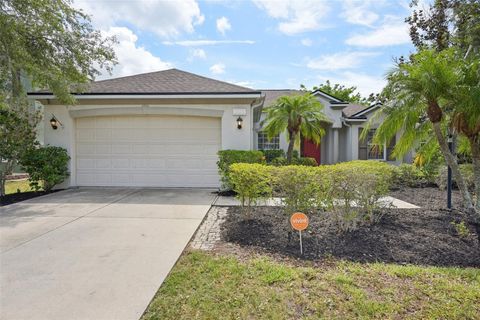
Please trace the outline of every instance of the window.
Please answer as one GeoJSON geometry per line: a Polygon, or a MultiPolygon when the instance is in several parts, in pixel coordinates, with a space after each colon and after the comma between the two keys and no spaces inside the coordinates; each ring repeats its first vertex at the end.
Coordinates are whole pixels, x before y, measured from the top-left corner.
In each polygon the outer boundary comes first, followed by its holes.
{"type": "Polygon", "coordinates": [[[270,140],[268,138],[267,134],[263,132],[258,132],[258,141],[257,139],[258,145],[258,149],[261,150],[273,150],[280,149],[279,139],[279,135],[277,135],[270,140]]]}
{"type": "Polygon", "coordinates": [[[377,160],[385,160],[385,152],[386,146],[384,145],[379,146],[374,144],[373,143],[373,138],[375,134],[376,130],[372,129],[368,131],[366,142],[367,140],[367,159],[372,160],[370,159],[377,160]]]}

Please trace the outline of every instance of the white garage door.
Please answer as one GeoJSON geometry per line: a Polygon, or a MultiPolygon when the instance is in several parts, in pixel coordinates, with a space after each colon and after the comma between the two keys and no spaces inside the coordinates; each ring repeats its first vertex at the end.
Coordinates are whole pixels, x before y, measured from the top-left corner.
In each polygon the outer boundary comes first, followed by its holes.
{"type": "Polygon", "coordinates": [[[216,164],[218,151],[221,145],[221,118],[179,116],[150,116],[110,116],[78,118],[76,125],[76,164],[77,170],[76,177],[78,186],[124,186],[179,187],[218,187],[219,181],[216,164]]]}

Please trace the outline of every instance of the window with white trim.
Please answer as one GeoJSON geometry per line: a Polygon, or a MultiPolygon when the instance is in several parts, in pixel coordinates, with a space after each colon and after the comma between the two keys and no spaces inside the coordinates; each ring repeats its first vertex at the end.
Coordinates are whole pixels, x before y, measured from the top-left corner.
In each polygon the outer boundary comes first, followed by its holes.
{"type": "Polygon", "coordinates": [[[258,132],[258,136],[257,141],[258,150],[275,150],[280,149],[279,136],[279,134],[271,138],[273,139],[268,139],[268,135],[266,133],[262,132],[258,132]]]}

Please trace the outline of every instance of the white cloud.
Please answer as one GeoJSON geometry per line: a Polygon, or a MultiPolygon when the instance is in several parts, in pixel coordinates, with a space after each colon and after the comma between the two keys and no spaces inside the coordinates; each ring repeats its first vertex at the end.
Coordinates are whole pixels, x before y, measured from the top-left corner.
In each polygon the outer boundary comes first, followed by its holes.
{"type": "Polygon", "coordinates": [[[212,74],[221,74],[225,73],[225,65],[222,63],[217,63],[213,65],[209,68],[209,69],[212,74]]]}
{"type": "Polygon", "coordinates": [[[229,81],[227,82],[231,83],[241,86],[253,89],[254,87],[254,83],[250,81],[229,81]]]}
{"type": "Polygon", "coordinates": [[[176,45],[189,47],[200,46],[220,45],[229,44],[255,44],[255,41],[249,40],[184,40],[182,41],[166,41],[162,42],[162,44],[167,45],[176,45]]]}
{"type": "Polygon", "coordinates": [[[191,50],[191,55],[192,61],[195,58],[202,59],[206,59],[206,54],[205,50],[196,48],[196,49],[191,50]]]}
{"type": "Polygon", "coordinates": [[[230,30],[231,29],[231,25],[229,21],[226,17],[222,17],[216,20],[216,27],[219,32],[223,35],[225,35],[226,31],[230,30]]]}
{"type": "Polygon", "coordinates": [[[201,13],[198,3],[194,0],[170,1],[155,1],[147,0],[125,1],[97,0],[93,1],[89,0],[75,0],[74,5],[78,8],[84,9],[86,13],[92,16],[92,21],[97,27],[105,30],[120,23],[127,22],[134,25],[139,28],[151,31],[163,37],[167,37],[176,36],[183,32],[192,33],[196,25],[202,24],[205,18],[201,13]]]}
{"type": "Polygon", "coordinates": [[[309,47],[312,46],[313,42],[311,39],[307,38],[303,39],[302,38],[301,43],[304,47],[305,46],[309,47]]]}
{"type": "Polygon", "coordinates": [[[408,26],[402,19],[388,15],[381,25],[373,30],[363,34],[357,34],[350,37],[346,40],[346,44],[354,46],[367,47],[376,47],[397,45],[410,43],[410,40],[408,26]]]}
{"type": "Polygon", "coordinates": [[[119,43],[114,45],[114,49],[119,63],[114,67],[112,75],[105,73],[100,76],[97,80],[107,78],[124,76],[147,72],[163,70],[174,67],[171,63],[163,61],[158,57],[154,55],[143,47],[139,47],[136,43],[138,38],[131,30],[125,27],[112,27],[107,31],[102,32],[106,36],[111,36],[115,35],[119,43]]]}
{"type": "Polygon", "coordinates": [[[306,67],[319,70],[331,70],[329,71],[337,70],[350,69],[355,68],[360,66],[365,58],[377,56],[380,54],[377,52],[340,52],[335,54],[327,55],[323,55],[318,58],[309,60],[306,67]]]}
{"type": "Polygon", "coordinates": [[[383,0],[345,0],[343,3],[343,11],[341,15],[348,23],[368,26],[372,26],[373,23],[379,19],[379,15],[372,11],[377,8],[383,4],[383,0]]]}
{"type": "Polygon", "coordinates": [[[372,76],[367,74],[347,71],[345,72],[337,73],[332,75],[326,76],[325,75],[319,76],[317,81],[324,82],[329,79],[331,83],[338,83],[347,86],[355,86],[358,90],[363,96],[367,96],[371,93],[379,93],[383,89],[386,84],[386,80],[381,77],[372,76]]]}
{"type": "Polygon", "coordinates": [[[281,20],[278,26],[279,31],[285,34],[290,35],[298,34],[304,32],[318,30],[326,27],[322,21],[329,11],[329,6],[327,1],[303,0],[286,0],[282,1],[266,0],[254,0],[255,5],[265,11],[270,17],[281,20]]]}

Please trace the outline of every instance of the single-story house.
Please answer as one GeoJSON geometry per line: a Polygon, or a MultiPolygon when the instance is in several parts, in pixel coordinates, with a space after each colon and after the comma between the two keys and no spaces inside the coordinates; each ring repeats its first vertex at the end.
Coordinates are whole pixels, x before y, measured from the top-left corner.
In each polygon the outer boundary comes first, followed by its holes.
{"type": "MultiPolygon", "coordinates": [[[[76,94],[77,105],[62,105],[51,92],[39,91],[29,93],[29,97],[42,105],[44,114],[43,131],[43,142],[47,144],[66,148],[71,158],[69,167],[71,174],[62,187],[85,186],[193,187],[219,187],[219,179],[216,164],[218,151],[224,149],[236,149],[240,150],[286,148],[286,139],[283,134],[269,141],[261,131],[261,123],[264,117],[263,109],[281,95],[299,93],[293,90],[254,90],[175,69],[92,82],[86,91],[76,94]]],[[[364,123],[379,106],[366,107],[353,105],[318,90],[313,93],[325,105],[325,112],[332,122],[319,147],[304,140],[302,144],[302,154],[314,157],[324,164],[357,159],[375,158],[381,160],[388,160],[390,145],[380,152],[371,152],[369,142],[359,142],[359,134],[364,123]]]]}

